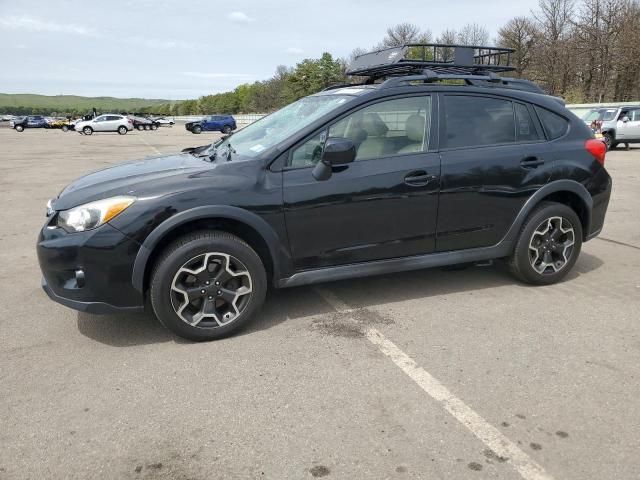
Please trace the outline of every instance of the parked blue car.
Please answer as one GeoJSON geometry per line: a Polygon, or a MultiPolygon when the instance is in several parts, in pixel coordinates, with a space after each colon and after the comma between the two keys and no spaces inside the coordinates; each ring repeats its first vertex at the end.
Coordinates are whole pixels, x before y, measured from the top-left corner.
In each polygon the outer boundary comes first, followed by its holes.
{"type": "Polygon", "coordinates": [[[200,120],[192,122],[187,122],[185,125],[185,129],[195,134],[199,134],[204,131],[219,131],[227,135],[237,128],[235,118],[230,115],[210,115],[212,116],[207,116],[200,120]]]}
{"type": "Polygon", "coordinates": [[[47,128],[48,124],[43,116],[27,116],[22,118],[14,120],[10,124],[11,128],[14,128],[16,131],[21,132],[26,128],[47,128]]]}

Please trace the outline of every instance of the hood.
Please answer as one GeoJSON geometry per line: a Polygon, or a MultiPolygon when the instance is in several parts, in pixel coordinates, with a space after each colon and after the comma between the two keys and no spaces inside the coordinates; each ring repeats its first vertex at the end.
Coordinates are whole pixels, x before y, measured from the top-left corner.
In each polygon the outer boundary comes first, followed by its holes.
{"type": "Polygon", "coordinates": [[[167,178],[207,170],[214,168],[213,164],[189,154],[179,154],[177,155],[150,157],[143,160],[129,162],[117,165],[91,173],[76,180],[64,188],[52,205],[55,210],[64,210],[87,202],[119,195],[128,195],[139,196],[152,194],[153,182],[157,182],[167,178]]]}

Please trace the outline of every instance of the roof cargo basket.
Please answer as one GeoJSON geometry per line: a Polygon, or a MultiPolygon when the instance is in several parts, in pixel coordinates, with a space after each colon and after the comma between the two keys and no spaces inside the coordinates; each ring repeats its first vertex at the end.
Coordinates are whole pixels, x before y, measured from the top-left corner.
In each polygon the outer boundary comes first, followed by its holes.
{"type": "Polygon", "coordinates": [[[371,84],[379,80],[386,79],[379,88],[388,88],[415,83],[429,83],[447,80],[461,81],[470,86],[497,87],[514,89],[544,94],[545,92],[536,84],[528,80],[502,77],[497,74],[515,70],[510,64],[510,57],[514,50],[507,48],[480,46],[466,46],[447,44],[409,44],[368,53],[355,57],[346,74],[354,76],[368,77],[363,84],[371,84]]]}
{"type": "Polygon", "coordinates": [[[465,46],[449,44],[426,44],[408,44],[376,51],[357,56],[349,67],[348,75],[369,77],[375,79],[392,76],[416,74],[426,69],[436,73],[449,74],[475,74],[483,72],[504,72],[516,69],[509,65],[512,49],[495,47],[479,46],[465,46]]]}

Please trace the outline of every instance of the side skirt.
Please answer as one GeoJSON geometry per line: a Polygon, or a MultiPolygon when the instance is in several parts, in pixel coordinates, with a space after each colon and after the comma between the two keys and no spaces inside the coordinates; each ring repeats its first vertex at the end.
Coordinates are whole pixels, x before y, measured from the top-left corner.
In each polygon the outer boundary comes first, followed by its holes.
{"type": "Polygon", "coordinates": [[[302,271],[283,279],[278,282],[278,288],[284,288],[354,278],[443,266],[494,259],[509,256],[513,249],[513,243],[509,241],[504,241],[494,246],[447,252],[441,252],[422,255],[381,260],[302,271]]]}

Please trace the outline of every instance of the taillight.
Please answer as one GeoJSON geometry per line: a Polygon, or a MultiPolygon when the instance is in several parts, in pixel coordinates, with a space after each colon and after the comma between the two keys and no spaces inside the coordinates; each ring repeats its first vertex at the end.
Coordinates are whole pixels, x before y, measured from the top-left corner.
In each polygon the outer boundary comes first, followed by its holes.
{"type": "Polygon", "coordinates": [[[603,140],[597,139],[588,139],[585,143],[585,148],[600,164],[604,166],[605,161],[606,149],[606,145],[603,140]]]}

